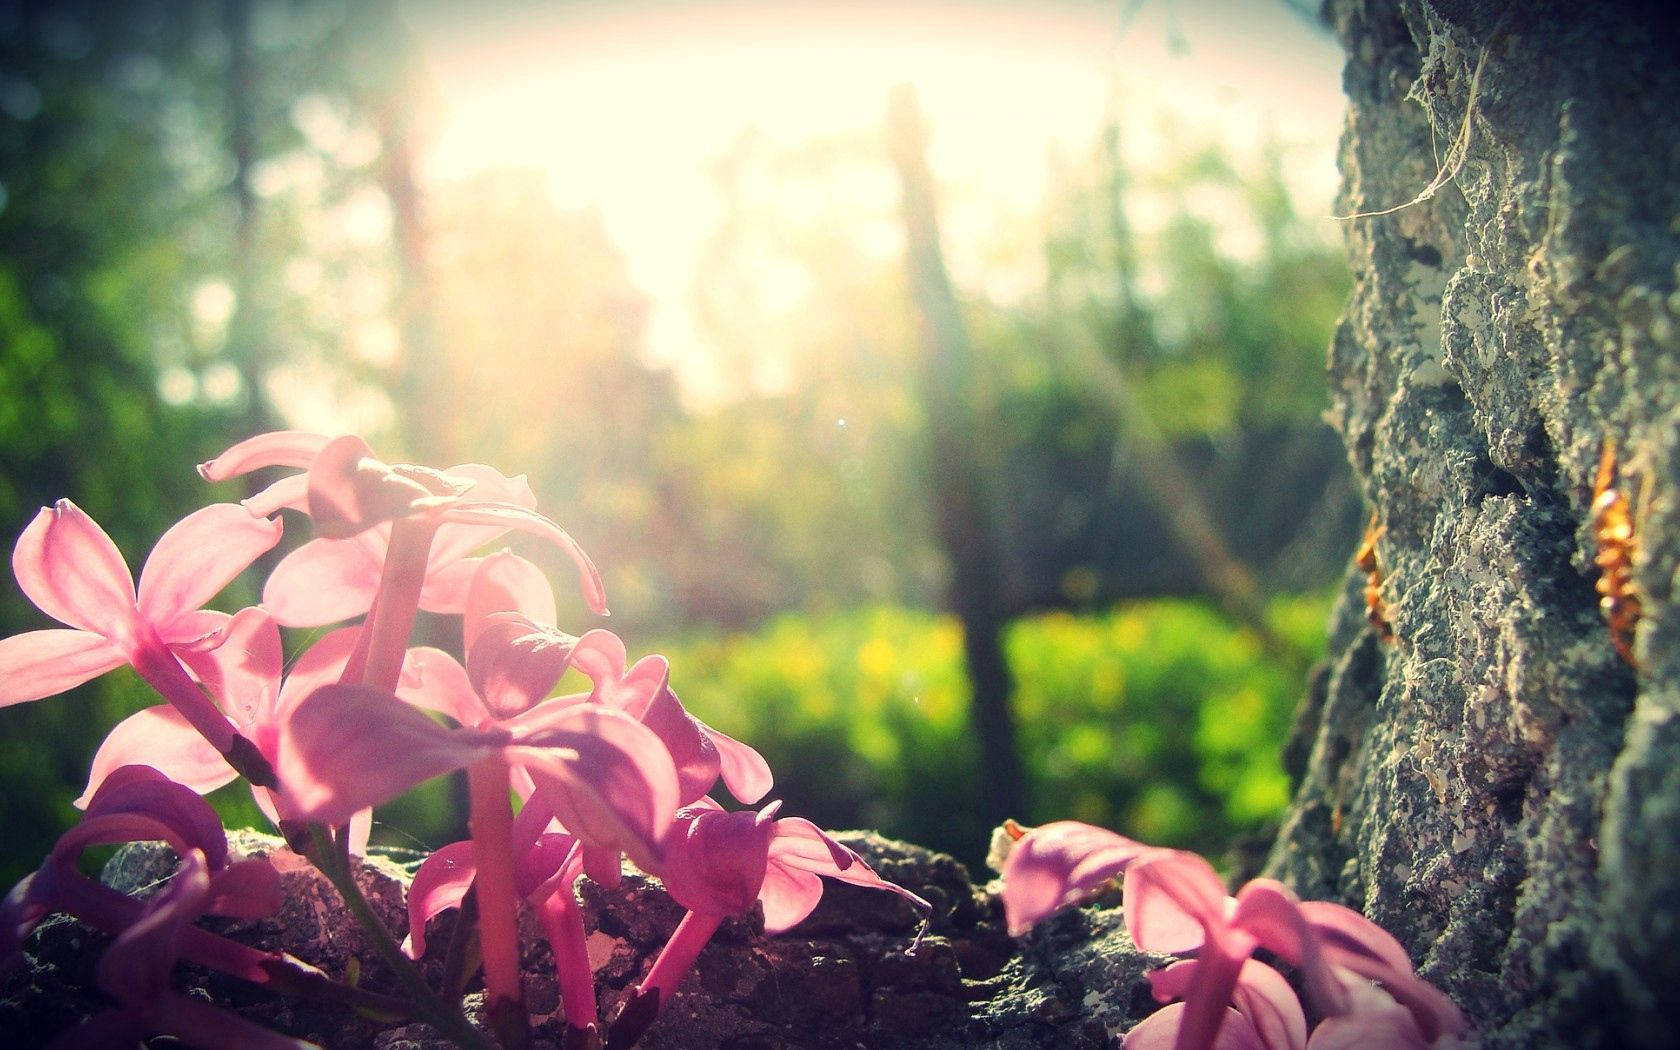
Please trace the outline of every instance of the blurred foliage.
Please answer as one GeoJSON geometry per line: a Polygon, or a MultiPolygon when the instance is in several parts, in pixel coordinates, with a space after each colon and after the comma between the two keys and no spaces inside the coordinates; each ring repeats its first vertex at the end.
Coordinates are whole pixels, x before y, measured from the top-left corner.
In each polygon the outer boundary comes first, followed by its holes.
{"type": "MultiPolygon", "coordinates": [[[[181,229],[201,214],[191,160],[179,147],[175,108],[198,67],[192,45],[194,22],[166,18],[158,5],[65,5],[25,15],[13,7],[0,13],[0,391],[0,526],[9,544],[41,507],[69,495],[112,534],[136,572],[161,527],[200,503],[205,493],[191,466],[228,426],[228,415],[213,408],[193,412],[169,405],[158,395],[154,347],[191,327],[181,287],[194,275],[195,260],[181,229]]],[[[58,698],[7,711],[0,739],[0,826],[5,826],[7,849],[0,856],[0,884],[31,868],[71,818],[70,800],[81,793],[94,747],[105,730],[129,712],[156,700],[131,672],[124,669],[58,698]]],[[[0,636],[47,625],[7,576],[0,590],[0,636]]]]}
{"type": "MultiPolygon", "coordinates": [[[[24,4],[0,2],[0,521],[11,536],[42,506],[69,495],[108,529],[136,571],[158,534],[196,505],[244,494],[234,483],[208,493],[190,467],[270,418],[324,431],[361,430],[392,459],[426,448],[528,474],[545,507],[598,559],[626,642],[667,635],[685,700],[771,757],[791,809],[830,824],[868,824],[974,858],[999,815],[973,812],[974,759],[956,626],[932,612],[947,581],[926,505],[927,412],[913,392],[919,345],[904,272],[902,227],[892,169],[873,135],[840,136],[788,148],[748,132],[721,154],[716,170],[722,219],[703,251],[693,295],[714,387],[695,398],[669,364],[647,360],[648,303],[598,213],[556,207],[539,172],[491,172],[406,196],[402,131],[429,112],[388,4],[336,0],[173,0],[24,4]]],[[[1276,741],[1299,684],[1210,611],[1181,601],[1114,608],[1116,598],[1194,592],[1193,569],[1139,510],[1112,384],[1118,374],[1214,490],[1232,479],[1256,487],[1305,462],[1299,483],[1264,500],[1231,486],[1231,532],[1279,547],[1318,521],[1327,468],[1289,442],[1321,439],[1322,353],[1348,278],[1336,247],[1293,210],[1282,147],[1245,166],[1191,138],[1134,172],[1118,136],[1060,162],[1041,213],[997,215],[960,238],[987,248],[951,264],[979,353],[972,387],[987,485],[998,494],[1012,611],[1065,610],[1022,620],[1008,638],[1038,809],[1028,821],[1076,815],[1155,841],[1210,848],[1277,811],[1276,741]]],[[[28,869],[70,819],[97,741],[120,717],[157,699],[125,669],[73,693],[0,714],[1,886],[28,869]]],[[[392,842],[438,844],[459,824],[447,780],[380,816],[392,842]]],[[[1328,527],[1303,572],[1274,577],[1281,591],[1317,587],[1344,562],[1347,543],[1328,527]]],[[[1322,630],[1316,603],[1278,601],[1279,629],[1311,646],[1322,630]]],[[[0,587],[0,636],[47,625],[9,582],[0,587]]],[[[947,187],[946,214],[991,215],[969,187],[947,187]]],[[[240,788],[216,796],[231,821],[253,816],[240,788]]],[[[256,598],[240,584],[218,603],[231,609],[256,598]]],[[[568,582],[572,572],[546,552],[527,549],[568,582]]]]}
{"type": "MultiPolygon", "coordinates": [[[[289,367],[320,373],[321,342],[360,331],[334,304],[362,304],[362,318],[385,311],[384,300],[352,292],[366,274],[347,256],[388,253],[377,202],[363,194],[380,146],[353,118],[354,100],[367,96],[378,65],[345,60],[376,28],[354,20],[380,5],[263,3],[252,0],[144,0],[114,5],[86,2],[0,4],[0,521],[9,542],[41,507],[69,496],[110,533],[137,576],[153,541],[174,521],[210,500],[240,498],[238,485],[209,490],[191,468],[267,419],[268,373],[252,364],[281,354],[289,367]],[[240,240],[235,139],[243,121],[261,161],[249,175],[263,206],[249,242],[240,240]],[[236,8],[250,16],[246,27],[260,70],[243,109],[235,105],[229,17],[236,8]],[[373,220],[347,221],[343,205],[355,199],[373,220]],[[247,266],[255,276],[241,302],[236,275],[247,266]]],[[[159,699],[124,668],[67,694],[7,711],[0,741],[0,821],[7,829],[0,884],[29,869],[70,821],[98,740],[122,717],[159,699]]],[[[0,637],[49,625],[8,579],[0,588],[0,637]]],[[[256,601],[254,587],[241,582],[216,603],[230,610],[256,601]]],[[[237,790],[217,796],[231,820],[241,819],[237,790]]]]}
{"type": "MultiPolygon", "coordinates": [[[[1070,817],[1106,826],[1151,843],[1219,853],[1239,834],[1256,831],[1282,811],[1289,790],[1279,754],[1301,691],[1300,682],[1263,651],[1258,641],[1201,602],[1161,599],[1094,616],[1051,613],[1020,619],[1008,630],[1007,649],[1020,686],[1016,702],[1036,809],[1014,816],[1029,824],[1070,817]]],[[[968,686],[962,670],[960,626],[949,616],[886,605],[830,614],[776,618],[757,632],[685,637],[656,648],[671,660],[673,687],[700,719],[759,748],[779,777],[772,796],[824,826],[865,826],[952,853],[978,868],[992,829],[1007,815],[978,812],[973,804],[976,751],[967,731],[968,686]]],[[[1321,653],[1330,598],[1320,595],[1275,599],[1268,612],[1274,628],[1309,652],[1321,653]]]]}

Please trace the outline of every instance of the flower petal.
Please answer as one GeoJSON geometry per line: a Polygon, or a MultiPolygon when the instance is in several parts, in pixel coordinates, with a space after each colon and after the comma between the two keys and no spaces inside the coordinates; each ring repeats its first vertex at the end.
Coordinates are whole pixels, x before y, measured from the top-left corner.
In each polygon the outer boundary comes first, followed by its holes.
{"type": "Polygon", "coordinates": [[[1359,971],[1382,970],[1408,974],[1414,972],[1411,959],[1399,942],[1385,930],[1356,911],[1341,905],[1320,901],[1299,903],[1299,910],[1334,961],[1342,965],[1353,965],[1354,960],[1362,960],[1359,971]]]}
{"type": "Polygon", "coordinates": [[[596,566],[575,540],[556,523],[535,511],[505,503],[460,502],[448,507],[440,513],[444,521],[459,524],[495,525],[536,535],[557,545],[571,558],[578,570],[582,589],[590,609],[600,616],[608,613],[602,579],[596,566]]]}
{"type": "MultiPolygon", "coordinates": [[[[637,703],[644,705],[652,696],[643,688],[621,698],[617,692],[620,680],[625,677],[627,654],[623,641],[611,631],[597,628],[588,631],[578,638],[573,648],[573,665],[593,682],[592,700],[624,711],[637,703]]],[[[640,708],[626,712],[639,719],[640,708]]]]}
{"type": "Polygon", "coordinates": [[[487,615],[499,612],[519,612],[538,624],[554,624],[557,618],[555,599],[546,577],[536,565],[505,549],[479,560],[468,589],[464,607],[463,632],[464,651],[470,652],[480,624],[487,615]]]}
{"type": "Polygon", "coordinates": [[[752,805],[764,797],[774,785],[774,776],[766,760],[753,748],[695,719],[697,723],[718,753],[722,778],[733,796],[743,804],[752,805]]]}
{"type": "MultiPolygon", "coordinates": [[[[680,802],[685,806],[706,795],[717,781],[721,768],[721,759],[711,740],[702,730],[700,723],[689,715],[673,692],[661,685],[651,702],[641,716],[642,723],[655,733],[665,745],[678,772],[680,802]]],[[[660,680],[666,676],[663,671],[664,657],[654,657],[638,661],[637,669],[653,660],[658,662],[660,680]]]]}
{"type": "Polygon", "coordinates": [[[199,465],[196,470],[206,481],[220,481],[266,467],[277,466],[307,469],[315,457],[332,439],[326,435],[282,430],[257,435],[236,444],[214,459],[199,465]]]}
{"type": "Polygon", "coordinates": [[[1149,971],[1145,975],[1151,987],[1151,996],[1159,1003],[1167,1003],[1184,998],[1191,986],[1197,962],[1191,958],[1174,962],[1160,969],[1149,971]]]}
{"type": "MultiPolygon", "coordinates": [[[[1275,880],[1255,879],[1243,886],[1237,896],[1231,922],[1256,940],[1258,944],[1300,970],[1306,994],[1317,1010],[1324,1014],[1335,1014],[1347,1009],[1347,995],[1344,984],[1322,950],[1322,939],[1310,925],[1304,905],[1293,891],[1275,880]]],[[[1406,974],[1410,973],[1409,961],[1404,964],[1406,974]]]]}
{"type": "Polygon", "coordinates": [[[62,499],[52,508],[43,508],[19,538],[13,554],[14,573],[21,589],[43,612],[67,625],[112,637],[120,634],[136,614],[133,582],[125,561],[107,534],[69,499],[62,499]]]}
{"type": "Polygon", "coordinates": [[[279,873],[267,857],[240,860],[232,863],[211,878],[210,897],[204,909],[207,913],[251,920],[266,918],[278,912],[284,903],[285,897],[279,873]]]}
{"type": "Polygon", "coordinates": [[[509,759],[527,769],[556,816],[570,833],[598,848],[623,850],[642,870],[657,873],[662,859],[661,845],[677,807],[678,783],[675,769],[662,742],[648,729],[624,714],[592,704],[574,704],[557,718],[547,719],[539,735],[523,737],[509,759]]]}
{"type": "Polygon", "coordinates": [[[0,640],[0,708],[62,693],[126,663],[125,655],[100,634],[80,630],[51,629],[24,633],[0,640]]]}
{"type": "Polygon", "coordinates": [[[277,721],[282,721],[296,704],[319,688],[338,683],[359,638],[361,627],[352,626],[330,632],[311,645],[299,655],[281,685],[274,716],[277,721]]]}
{"type": "Polygon", "coordinates": [[[416,647],[407,650],[396,694],[408,703],[446,715],[462,726],[477,726],[489,719],[490,714],[472,686],[465,669],[448,653],[431,647],[416,647]]]}
{"type": "Polygon", "coordinates": [[[107,735],[94,756],[88,782],[83,794],[73,804],[84,809],[108,777],[116,770],[128,765],[149,765],[174,781],[202,795],[233,781],[238,775],[220,753],[172,705],[160,704],[141,710],[118,723],[107,735]]]}
{"type": "Polygon", "coordinates": [[[663,881],[670,896],[688,910],[718,915],[742,915],[758,898],[766,876],[772,842],[776,835],[774,816],[779,802],[758,813],[747,811],[729,813],[713,809],[687,809],[680,811],[668,843],[663,881]]]}
{"type": "MultiPolygon", "coordinates": [[[[1127,1033],[1122,1043],[1122,1050],[1174,1050],[1185,1010],[1184,1003],[1176,1003],[1155,1012],[1127,1033]]],[[[1247,1020],[1234,1010],[1226,1008],[1223,1021],[1208,1050],[1269,1050],[1247,1020]]]]}
{"type": "Polygon", "coordinates": [[[309,511],[317,536],[343,540],[378,524],[452,504],[472,483],[423,468],[387,464],[374,457],[371,448],[359,437],[348,435],[331,440],[316,456],[309,467],[308,495],[309,511]]]}
{"type": "Polygon", "coordinates": [[[286,792],[301,818],[331,824],[344,824],[357,810],[389,801],[419,783],[487,756],[509,740],[506,730],[450,729],[442,726],[424,712],[390,694],[366,686],[337,684],[319,688],[294,707],[282,726],[276,768],[286,792]]]}
{"type": "Polygon", "coordinates": [[[134,764],[118,768],[105,777],[89,802],[82,820],[57,840],[52,855],[72,862],[89,845],[158,839],[168,842],[180,856],[193,849],[203,852],[213,870],[224,866],[227,854],[226,836],[216,812],[194,790],[174,782],[150,766],[134,764]]]}
{"type": "Polygon", "coordinates": [[[480,726],[491,720],[490,714],[474,689],[465,670],[451,654],[432,647],[414,647],[406,651],[395,695],[414,706],[448,716],[461,726],[480,726]]]}
{"type": "Polygon", "coordinates": [[[311,627],[338,622],[368,613],[379,586],[384,550],[372,550],[366,540],[372,536],[371,532],[348,540],[312,539],[286,555],[273,569],[263,589],[263,604],[281,625],[291,627],[311,627]]]}
{"type": "Polygon", "coordinates": [[[238,504],[212,504],[188,515],[165,532],[154,547],[141,572],[138,607],[149,623],[162,627],[185,614],[198,610],[280,540],[282,529],[280,520],[254,516],[238,504]]]}
{"type": "Polygon", "coordinates": [[[814,872],[778,864],[771,864],[767,869],[760,892],[765,932],[773,935],[788,931],[806,918],[817,907],[823,892],[823,882],[814,872]]]}
{"type": "Polygon", "coordinates": [[[474,688],[494,717],[509,718],[532,708],[549,694],[570,665],[576,638],[534,623],[517,612],[494,613],[481,625],[467,659],[467,672],[474,688]]]}
{"type": "MultiPolygon", "coordinates": [[[[1235,1009],[1249,1022],[1265,1050],[1305,1050],[1307,1035],[1306,1019],[1292,987],[1274,968],[1253,960],[1245,960],[1238,971],[1232,997],[1235,1009]]],[[[1191,993],[1200,964],[1197,960],[1182,960],[1147,974],[1153,997],[1163,1003],[1188,997],[1191,993]]],[[[1180,1012],[1180,1027],[1190,1019],[1180,1012]]]]}
{"type": "Polygon", "coordinates": [[[448,615],[460,614],[464,610],[472,577],[481,559],[467,558],[441,563],[434,557],[430,557],[426,574],[419,597],[419,607],[425,611],[448,615]]]}
{"type": "Polygon", "coordinates": [[[410,958],[419,959],[426,951],[425,927],[431,919],[449,909],[459,907],[477,874],[476,846],[470,839],[448,844],[431,853],[415,871],[408,893],[409,934],[403,943],[403,950],[410,958]]]}
{"type": "MultiPolygon", "coordinates": [[[[470,480],[472,486],[463,495],[473,503],[503,504],[534,511],[537,501],[525,477],[521,475],[510,478],[491,467],[480,464],[462,464],[450,467],[445,472],[450,478],[470,480]]],[[[433,558],[435,563],[455,562],[464,558],[497,539],[507,531],[507,525],[457,524],[452,523],[441,526],[434,541],[433,558]]]]}
{"type": "Polygon", "coordinates": [[[1305,1050],[1307,1043],[1307,1024],[1299,999],[1287,980],[1272,967],[1254,960],[1246,960],[1240,969],[1233,995],[1233,1005],[1251,1024],[1268,1050],[1305,1050]]]}
{"type": "Polygon", "coordinates": [[[158,631],[159,638],[168,646],[182,656],[210,651],[220,645],[233,618],[229,614],[215,610],[201,609],[177,617],[158,631]]]}
{"type": "MultiPolygon", "coordinates": [[[[923,932],[932,909],[930,903],[914,893],[880,877],[858,854],[834,839],[811,822],[802,818],[793,817],[776,820],[776,835],[770,848],[770,868],[785,871],[800,871],[831,878],[865,888],[887,891],[907,901],[922,914],[923,932]]],[[[785,900],[773,902],[765,898],[767,930],[771,930],[770,916],[773,910],[777,915],[777,930],[786,929],[782,924],[795,902],[785,900]]],[[[786,884],[777,884],[777,892],[785,891],[786,884]]]]}
{"type": "Polygon", "coordinates": [[[308,513],[308,475],[304,473],[283,477],[249,497],[239,502],[253,516],[269,517],[284,509],[289,509],[304,513],[308,513]]]}
{"type": "Polygon", "coordinates": [[[1004,889],[1002,893],[1008,928],[1012,935],[1020,935],[1042,919],[1089,896],[1120,873],[1148,848],[1143,845],[1108,830],[1075,821],[1058,821],[1031,829],[1013,848],[1003,868],[1004,889]]]}
{"type": "Polygon", "coordinates": [[[519,892],[533,902],[542,902],[558,893],[570,894],[570,887],[583,872],[583,845],[571,834],[551,832],[538,835],[519,855],[516,861],[515,878],[519,892]]]}
{"type": "Polygon", "coordinates": [[[1208,930],[1222,930],[1228,925],[1225,913],[1227,897],[1223,884],[1211,866],[1197,854],[1173,850],[1152,850],[1135,860],[1126,870],[1123,894],[1126,924],[1133,941],[1143,950],[1172,954],[1188,952],[1201,946],[1208,930]]]}
{"type": "Polygon", "coordinates": [[[265,610],[253,607],[242,610],[232,618],[223,633],[223,642],[214,649],[202,654],[187,654],[189,664],[242,733],[250,735],[256,727],[269,725],[273,721],[283,664],[283,654],[278,626],[265,610]]]}
{"type": "Polygon", "coordinates": [[[1307,1045],[1310,1050],[1428,1050],[1431,1041],[1425,1039],[1412,1014],[1383,991],[1365,982],[1359,982],[1351,990],[1353,1001],[1349,1012],[1326,1018],[1315,1029],[1307,1045]]]}

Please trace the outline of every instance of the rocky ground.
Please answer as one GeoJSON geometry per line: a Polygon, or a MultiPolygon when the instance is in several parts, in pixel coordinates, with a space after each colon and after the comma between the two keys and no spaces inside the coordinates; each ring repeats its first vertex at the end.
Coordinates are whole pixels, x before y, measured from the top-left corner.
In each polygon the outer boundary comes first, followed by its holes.
{"type": "MultiPolygon", "coordinates": [[[[830,882],[818,910],[791,933],[767,938],[748,919],[725,923],[662,1016],[638,1045],[649,1050],[847,1048],[940,1050],[1114,1047],[1117,1034],[1152,1007],[1141,974],[1156,962],[1130,945],[1117,909],[1094,907],[1063,914],[1022,939],[1007,937],[997,896],[950,857],[865,833],[838,836],[883,874],[935,904],[930,927],[917,952],[908,954],[920,921],[915,910],[896,896],[830,882]]],[[[241,832],[233,837],[235,850],[269,855],[284,876],[288,903],[276,917],[258,922],[219,921],[218,930],[252,945],[291,953],[342,979],[355,968],[364,987],[395,989],[330,885],[277,839],[241,832]]],[[[0,983],[0,1027],[13,1047],[39,1046],[107,1004],[91,980],[105,936],[61,916],[43,924],[26,944],[26,960],[0,983]]],[[[584,881],[582,894],[602,1016],[612,1017],[680,919],[682,910],[645,876],[629,875],[611,892],[584,881]]],[[[418,1050],[449,1045],[423,1024],[371,1023],[344,1006],[288,1001],[228,978],[182,965],[177,985],[278,1030],[334,1049],[418,1050]]],[[[558,1047],[562,1025],[548,947],[531,924],[524,937],[528,1000],[539,1047],[558,1047]]],[[[403,856],[380,856],[360,868],[363,890],[398,938],[405,931],[403,856]]],[[[174,857],[161,846],[126,847],[105,869],[106,882],[139,892],[167,877],[174,857]]],[[[435,978],[452,913],[437,919],[427,963],[435,978]]]]}

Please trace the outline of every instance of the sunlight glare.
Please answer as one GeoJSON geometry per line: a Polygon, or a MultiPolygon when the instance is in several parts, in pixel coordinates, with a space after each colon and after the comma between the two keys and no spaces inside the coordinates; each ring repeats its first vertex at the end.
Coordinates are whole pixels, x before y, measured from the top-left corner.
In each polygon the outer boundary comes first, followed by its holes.
{"type": "MultiPolygon", "coordinates": [[[[888,93],[897,83],[912,83],[932,131],[928,163],[944,187],[942,229],[948,266],[957,284],[991,294],[1030,295],[1038,278],[1016,260],[1000,273],[986,251],[1001,222],[1031,214],[1045,193],[1051,148],[1088,152],[1117,97],[1129,164],[1167,153],[1161,112],[1178,114],[1168,124],[1227,143],[1237,164],[1256,156],[1272,130],[1288,141],[1315,135],[1322,161],[1290,174],[1304,200],[1327,211],[1334,178],[1332,147],[1340,112],[1335,50],[1270,0],[1146,3],[1122,34],[1117,5],[1106,3],[920,3],[831,7],[802,4],[502,3],[463,10],[436,0],[407,0],[402,11],[417,32],[445,115],[425,161],[429,179],[457,179],[493,166],[527,166],[547,173],[552,200],[562,208],[597,207],[628,260],[631,277],[653,300],[647,335],[649,363],[673,366],[691,403],[705,403],[725,386],[710,368],[688,303],[701,248],[724,214],[712,167],[747,128],[775,148],[789,148],[833,135],[879,141],[888,93]],[[1167,9],[1193,44],[1189,56],[1172,51],[1167,9]],[[1304,64],[1276,51],[1309,54],[1304,64]]],[[[868,239],[870,256],[901,252],[896,179],[883,152],[878,170],[858,177],[855,234],[868,239]]],[[[787,274],[764,273],[764,297],[788,304],[787,274]]],[[[793,200],[794,208],[815,212],[836,202],[793,200]]],[[[1245,237],[1227,240],[1239,253],[1245,237]]]]}

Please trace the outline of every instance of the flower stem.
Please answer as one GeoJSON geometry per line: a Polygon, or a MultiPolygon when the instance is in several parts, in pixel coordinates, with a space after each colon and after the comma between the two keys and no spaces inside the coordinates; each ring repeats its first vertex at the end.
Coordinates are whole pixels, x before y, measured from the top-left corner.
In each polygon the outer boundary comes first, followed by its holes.
{"type": "Polygon", "coordinates": [[[127,653],[131,665],[140,676],[178,711],[247,781],[256,786],[274,788],[279,783],[269,762],[249,739],[237,732],[233,725],[182,667],[172,651],[147,628],[144,635],[127,653]]]}
{"type": "Polygon", "coordinates": [[[468,767],[471,832],[478,869],[474,885],[479,913],[478,920],[487,1004],[496,1031],[507,1047],[522,1046],[529,1040],[524,1006],[517,923],[518,896],[512,862],[512,815],[509,799],[509,774],[505,759],[498,752],[468,767]]]}
{"type": "Polygon", "coordinates": [[[493,1043],[469,1024],[455,1005],[439,998],[429,987],[416,966],[407,957],[368,903],[355,882],[349,864],[325,825],[314,824],[309,829],[312,846],[311,859],[335,887],[380,957],[392,971],[408,995],[417,1015],[464,1050],[497,1050],[493,1043]]]}
{"type": "Polygon", "coordinates": [[[625,1050],[636,1043],[668,1003],[675,988],[692,968],[700,952],[721,923],[724,915],[690,911],[683,918],[641,983],[611,1025],[606,1044],[609,1050],[625,1050]]]}
{"type": "Polygon", "coordinates": [[[396,689],[424,583],[432,541],[438,526],[437,522],[422,516],[397,519],[393,524],[379,588],[341,681],[361,683],[388,692],[396,689]]]}
{"type": "Polygon", "coordinates": [[[592,970],[587,952],[586,933],[582,915],[569,885],[563,885],[537,907],[537,912],[552,949],[565,1020],[570,1027],[585,1031],[597,1024],[598,1016],[592,970]]]}
{"type": "Polygon", "coordinates": [[[1173,1050],[1208,1050],[1213,1046],[1225,1019],[1238,976],[1248,953],[1232,953],[1218,938],[1209,936],[1197,956],[1197,967],[1185,997],[1185,1004],[1173,1050]]]}

